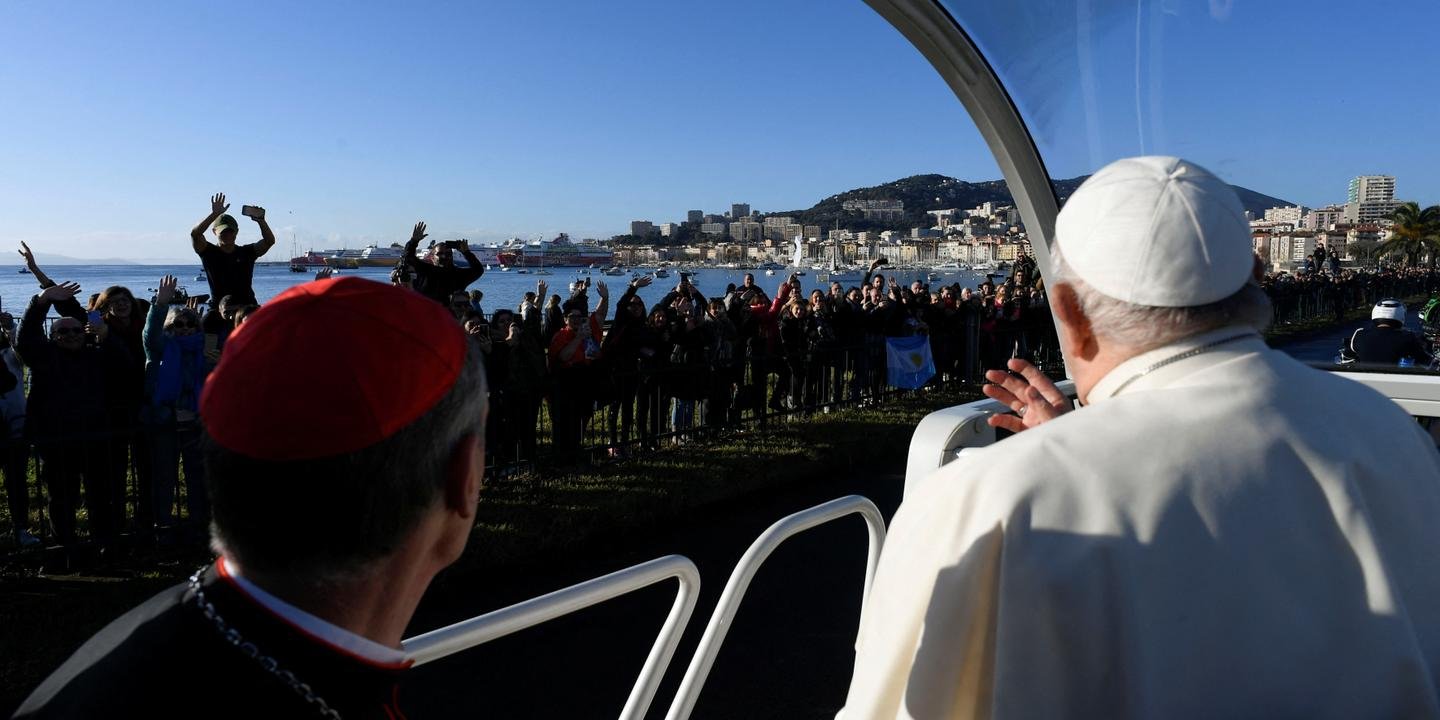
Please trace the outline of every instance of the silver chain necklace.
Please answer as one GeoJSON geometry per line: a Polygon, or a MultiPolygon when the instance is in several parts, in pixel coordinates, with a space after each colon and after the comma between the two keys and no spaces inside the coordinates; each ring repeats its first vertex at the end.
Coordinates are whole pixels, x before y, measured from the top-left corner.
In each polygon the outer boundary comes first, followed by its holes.
{"type": "Polygon", "coordinates": [[[321,716],[330,720],[340,720],[340,714],[334,709],[307,684],[301,681],[291,671],[281,669],[274,658],[260,653],[259,648],[253,643],[245,640],[238,630],[229,626],[208,600],[201,586],[200,576],[207,569],[203,567],[189,578],[189,588],[193,593],[194,601],[206,619],[211,621],[217,631],[225,641],[253,660],[263,669],[287,685],[308,704],[314,706],[321,716]]]}
{"type": "Polygon", "coordinates": [[[1110,394],[1110,398],[1116,396],[1133,382],[1154,371],[1179,361],[1200,355],[1223,345],[1257,335],[1254,331],[1247,331],[1242,333],[1211,342],[1168,357],[1150,365],[1143,370],[1127,379],[1110,394]]]}

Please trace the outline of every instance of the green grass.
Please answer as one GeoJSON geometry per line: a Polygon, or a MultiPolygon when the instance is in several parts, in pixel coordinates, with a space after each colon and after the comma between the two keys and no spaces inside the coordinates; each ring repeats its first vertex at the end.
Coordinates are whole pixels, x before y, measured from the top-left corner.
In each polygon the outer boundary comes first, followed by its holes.
{"type": "Polygon", "coordinates": [[[980,394],[972,389],[936,391],[896,397],[874,407],[850,409],[791,421],[780,420],[712,440],[664,446],[659,452],[585,472],[522,475],[488,482],[482,497],[476,529],[460,569],[501,566],[577,547],[596,534],[644,529],[704,506],[840,471],[857,472],[880,467],[892,471],[903,466],[905,451],[916,423],[932,410],[978,399],[980,394]]]}

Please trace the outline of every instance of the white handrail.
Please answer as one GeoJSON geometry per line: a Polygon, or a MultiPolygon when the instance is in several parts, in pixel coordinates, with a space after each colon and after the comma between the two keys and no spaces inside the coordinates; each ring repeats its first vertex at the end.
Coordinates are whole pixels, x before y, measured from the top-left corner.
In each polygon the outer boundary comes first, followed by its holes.
{"type": "Polygon", "coordinates": [[[416,666],[422,665],[673,577],[679,581],[676,598],[620,715],[621,720],[643,719],[697,602],[700,580],[699,571],[691,560],[679,555],[668,555],[528,600],[405,640],[402,646],[416,666]]]}
{"type": "Polygon", "coordinates": [[[860,514],[867,525],[869,544],[865,579],[862,595],[862,616],[885,537],[885,522],[879,510],[869,499],[852,494],[785,517],[773,524],[753,542],[730,576],[669,710],[666,720],[683,720],[690,715],[741,601],[759,567],[780,544],[798,533],[850,514],[860,514]]]}
{"type": "MultiPolygon", "coordinates": [[[[986,422],[991,415],[1010,412],[1010,408],[991,398],[941,409],[929,414],[917,424],[909,446],[905,480],[905,495],[909,496],[912,485],[953,460],[960,450],[987,446],[996,443],[996,431],[986,422]]],[[[1060,392],[1073,400],[1077,391],[1072,380],[1062,380],[1055,384],[1060,392]]]]}

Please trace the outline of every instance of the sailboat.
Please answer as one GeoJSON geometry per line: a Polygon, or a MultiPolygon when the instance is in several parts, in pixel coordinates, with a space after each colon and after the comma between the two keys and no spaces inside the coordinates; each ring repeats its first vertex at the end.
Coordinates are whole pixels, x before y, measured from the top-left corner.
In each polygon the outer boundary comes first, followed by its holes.
{"type": "Polygon", "coordinates": [[[546,249],[543,243],[539,243],[538,245],[540,249],[539,256],[539,267],[532,273],[536,275],[549,275],[553,274],[545,269],[545,253],[546,249]]]}
{"type": "Polygon", "coordinates": [[[844,280],[847,273],[847,270],[839,266],[839,257],[841,252],[839,238],[837,233],[834,239],[828,270],[816,277],[821,282],[826,282],[844,280]]]}
{"type": "Polygon", "coordinates": [[[307,273],[309,269],[298,255],[298,247],[295,235],[292,231],[291,255],[292,255],[289,267],[290,271],[296,273],[307,273]]]}

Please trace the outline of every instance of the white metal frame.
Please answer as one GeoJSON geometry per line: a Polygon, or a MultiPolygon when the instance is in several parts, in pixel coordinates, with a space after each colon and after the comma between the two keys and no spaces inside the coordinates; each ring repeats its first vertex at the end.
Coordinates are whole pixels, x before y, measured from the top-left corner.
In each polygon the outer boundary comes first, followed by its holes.
{"type": "MultiPolygon", "coordinates": [[[[909,447],[905,479],[905,493],[907,497],[913,483],[955,459],[962,450],[987,446],[996,442],[996,433],[986,420],[993,414],[1010,412],[1010,408],[995,400],[986,399],[962,405],[946,408],[930,413],[918,423],[909,447]]],[[[1073,380],[1057,382],[1057,388],[1073,401],[1076,394],[1073,380]]]]}
{"type": "MultiPolygon", "coordinates": [[[[905,480],[906,496],[915,482],[954,460],[965,450],[987,446],[996,442],[996,433],[986,420],[992,414],[1009,412],[1009,408],[999,402],[989,399],[942,409],[926,416],[917,425],[909,447],[905,480]]],[[[1369,372],[1333,372],[1338,376],[1366,385],[1394,401],[1409,414],[1419,417],[1440,418],[1440,375],[1369,372]]],[[[1074,381],[1067,380],[1057,383],[1058,389],[1073,400],[1075,396],[1074,381]]]]}
{"type": "Polygon", "coordinates": [[[1411,415],[1422,417],[1440,417],[1440,375],[1369,372],[1334,372],[1334,374],[1363,384],[1392,399],[1411,415]]]}
{"type": "Polygon", "coordinates": [[[869,499],[856,495],[849,495],[788,516],[773,524],[753,542],[732,572],[667,714],[667,720],[685,720],[690,714],[751,581],[762,564],[780,544],[799,533],[851,514],[859,514],[866,523],[869,541],[865,579],[862,594],[862,613],[870,591],[886,532],[885,520],[877,507],[869,499]]]}
{"type": "Polygon", "coordinates": [[[671,578],[678,580],[676,598],[620,715],[625,720],[643,718],[654,696],[696,605],[700,582],[699,572],[692,561],[680,555],[668,555],[405,640],[402,645],[416,667],[671,578]]]}

